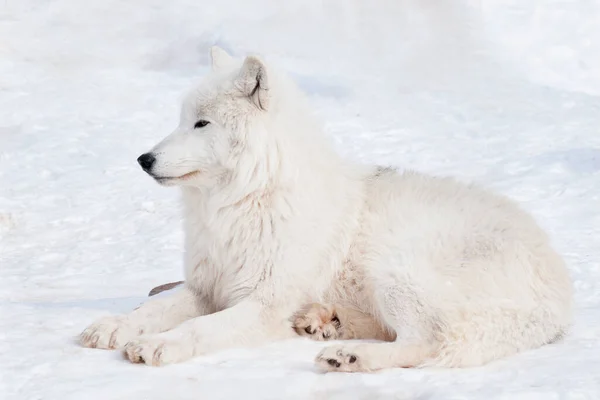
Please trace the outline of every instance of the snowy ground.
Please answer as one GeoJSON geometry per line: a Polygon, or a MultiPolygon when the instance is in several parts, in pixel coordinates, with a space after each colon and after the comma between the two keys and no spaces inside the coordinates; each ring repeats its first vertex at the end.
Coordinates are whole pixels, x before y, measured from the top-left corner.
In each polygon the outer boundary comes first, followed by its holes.
{"type": "Polygon", "coordinates": [[[234,0],[212,1],[182,0],[5,0],[0,3],[0,356],[0,399],[474,399],[600,399],[600,2],[596,0],[471,0],[468,8],[441,6],[442,0],[320,1],[234,0]],[[129,364],[116,352],[82,349],[75,341],[76,335],[97,317],[134,308],[153,286],[182,278],[182,243],[176,190],[159,187],[136,166],[135,158],[175,127],[181,93],[206,70],[208,46],[216,42],[236,53],[259,51],[289,70],[311,97],[339,151],[356,160],[411,168],[476,181],[510,196],[534,213],[568,263],[577,289],[576,325],[565,341],[472,370],[392,370],[370,375],[318,374],[311,363],[321,345],[298,339],[253,350],[231,350],[161,369],[129,364]]]}

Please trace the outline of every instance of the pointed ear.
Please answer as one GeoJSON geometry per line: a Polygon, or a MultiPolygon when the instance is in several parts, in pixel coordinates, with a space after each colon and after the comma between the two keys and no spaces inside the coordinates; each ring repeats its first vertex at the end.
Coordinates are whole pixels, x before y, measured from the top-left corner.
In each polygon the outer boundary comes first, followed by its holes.
{"type": "Polygon", "coordinates": [[[217,46],[212,46],[210,49],[210,53],[212,65],[212,70],[218,70],[228,65],[232,64],[234,60],[232,56],[228,54],[225,50],[217,46]]]}
{"type": "Polygon", "coordinates": [[[269,106],[270,95],[269,90],[269,84],[266,67],[262,60],[255,56],[248,56],[244,61],[242,68],[235,82],[235,86],[241,91],[243,95],[250,97],[252,102],[260,109],[266,111],[269,106]]]}

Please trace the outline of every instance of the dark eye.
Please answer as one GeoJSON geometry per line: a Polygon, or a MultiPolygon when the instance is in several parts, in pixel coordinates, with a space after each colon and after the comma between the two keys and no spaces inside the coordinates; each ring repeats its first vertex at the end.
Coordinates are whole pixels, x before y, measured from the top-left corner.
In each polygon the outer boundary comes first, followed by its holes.
{"type": "Polygon", "coordinates": [[[209,124],[210,124],[210,122],[205,120],[200,120],[196,122],[194,126],[195,129],[204,127],[209,124]]]}

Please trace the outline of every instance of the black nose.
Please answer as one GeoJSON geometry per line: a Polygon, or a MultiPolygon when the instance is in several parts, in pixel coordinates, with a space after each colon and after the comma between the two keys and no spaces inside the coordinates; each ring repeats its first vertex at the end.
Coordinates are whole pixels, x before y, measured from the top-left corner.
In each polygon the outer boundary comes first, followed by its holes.
{"type": "Polygon", "coordinates": [[[143,169],[145,171],[149,171],[152,167],[155,161],[155,157],[150,153],[145,153],[138,157],[137,161],[143,169]]]}

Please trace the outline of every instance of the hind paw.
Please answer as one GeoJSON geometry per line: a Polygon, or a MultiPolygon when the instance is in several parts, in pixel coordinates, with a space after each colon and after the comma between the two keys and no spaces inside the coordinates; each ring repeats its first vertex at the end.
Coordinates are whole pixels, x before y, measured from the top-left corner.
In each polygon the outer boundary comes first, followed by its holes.
{"type": "Polygon", "coordinates": [[[313,340],[320,341],[340,339],[342,335],[341,330],[341,324],[336,312],[334,306],[315,303],[305,307],[295,314],[293,321],[293,329],[301,336],[307,337],[313,340]]]}
{"type": "Polygon", "coordinates": [[[315,360],[318,367],[326,372],[357,372],[365,370],[361,366],[361,361],[359,357],[351,346],[331,346],[324,349],[318,354],[315,360]]]}

